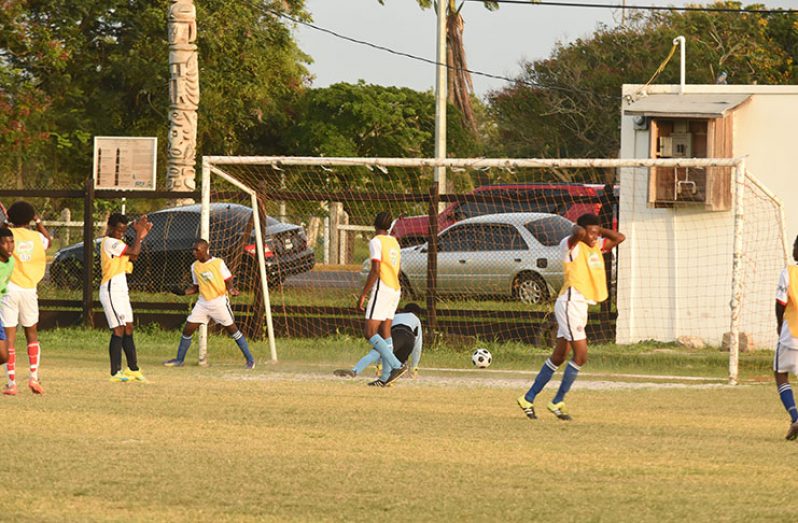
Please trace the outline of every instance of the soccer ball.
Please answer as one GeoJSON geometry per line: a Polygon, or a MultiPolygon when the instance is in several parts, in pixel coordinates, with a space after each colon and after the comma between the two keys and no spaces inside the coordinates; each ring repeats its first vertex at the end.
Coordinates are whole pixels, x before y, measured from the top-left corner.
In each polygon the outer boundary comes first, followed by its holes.
{"type": "Polygon", "coordinates": [[[492,355],[486,348],[480,348],[475,350],[472,356],[472,362],[475,367],[480,368],[486,368],[490,366],[492,362],[492,355]]]}

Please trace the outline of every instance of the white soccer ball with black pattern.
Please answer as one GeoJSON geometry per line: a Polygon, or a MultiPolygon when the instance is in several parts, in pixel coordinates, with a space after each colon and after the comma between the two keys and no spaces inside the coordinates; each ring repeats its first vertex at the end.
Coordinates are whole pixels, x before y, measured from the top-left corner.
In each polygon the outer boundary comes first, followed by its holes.
{"type": "Polygon", "coordinates": [[[492,362],[492,355],[487,349],[483,348],[477,348],[472,355],[472,362],[475,367],[480,368],[486,368],[490,366],[492,362]]]}

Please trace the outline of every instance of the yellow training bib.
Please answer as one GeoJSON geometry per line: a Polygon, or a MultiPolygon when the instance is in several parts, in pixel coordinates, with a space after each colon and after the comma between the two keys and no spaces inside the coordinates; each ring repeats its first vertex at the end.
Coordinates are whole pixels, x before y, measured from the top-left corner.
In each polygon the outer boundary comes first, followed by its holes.
{"type": "Polygon", "coordinates": [[[213,258],[206,262],[202,262],[196,261],[192,266],[192,270],[199,289],[200,295],[207,301],[226,295],[227,290],[224,276],[222,270],[223,261],[219,258],[213,258]]]}
{"type": "Polygon", "coordinates": [[[121,274],[127,274],[132,273],[133,265],[129,260],[128,255],[111,256],[107,251],[109,246],[107,242],[123,242],[119,240],[109,237],[103,237],[100,244],[100,250],[102,277],[101,284],[106,283],[114,277],[121,274]]]}
{"type": "Polygon", "coordinates": [[[794,337],[798,338],[798,266],[793,265],[788,267],[789,285],[787,291],[788,298],[784,316],[784,320],[786,321],[792,335],[794,337]]]}
{"type": "Polygon", "coordinates": [[[401,258],[400,247],[397,240],[393,236],[383,235],[379,235],[375,237],[381,243],[380,279],[383,284],[395,290],[400,290],[399,275],[401,258]]]}
{"type": "Polygon", "coordinates": [[[564,285],[559,295],[566,293],[568,289],[572,287],[581,293],[588,301],[599,302],[606,300],[608,295],[604,262],[599,242],[592,248],[582,241],[578,243],[579,248],[571,261],[564,261],[564,285]]]}
{"type": "Polygon", "coordinates": [[[13,255],[15,263],[10,282],[22,288],[34,289],[44,276],[46,269],[46,254],[40,233],[24,228],[11,228],[15,244],[13,255]]]}

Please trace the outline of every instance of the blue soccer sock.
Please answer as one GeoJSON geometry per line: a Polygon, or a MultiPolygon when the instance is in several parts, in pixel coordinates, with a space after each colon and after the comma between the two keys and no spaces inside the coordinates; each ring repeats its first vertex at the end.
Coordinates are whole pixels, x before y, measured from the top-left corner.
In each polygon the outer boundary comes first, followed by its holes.
{"type": "Polygon", "coordinates": [[[779,386],[778,390],[781,401],[790,416],[793,423],[798,421],[798,410],[796,407],[794,396],[791,386],[788,382],[779,386]]]}
{"type": "Polygon", "coordinates": [[[394,355],[388,344],[379,334],[376,334],[369,339],[369,342],[380,355],[382,362],[384,372],[387,367],[389,374],[392,369],[398,368],[402,365],[394,355]]]}
{"type": "Polygon", "coordinates": [[[179,345],[176,359],[182,362],[184,361],[188,350],[192,342],[192,336],[181,335],[181,340],[179,345]]]}
{"type": "Polygon", "coordinates": [[[555,396],[552,401],[552,403],[557,404],[563,401],[565,396],[570,389],[573,383],[576,379],[581,368],[572,361],[567,366],[559,388],[555,396]]]}
{"type": "Polygon", "coordinates": [[[525,399],[531,403],[534,403],[534,400],[537,395],[545,386],[549,381],[558,367],[552,363],[549,357],[545,362],[529,390],[525,395],[525,399]]]}
{"type": "Polygon", "coordinates": [[[248,362],[252,362],[254,359],[249,349],[247,341],[243,334],[239,329],[233,334],[229,336],[236,341],[236,343],[248,362]]]}
{"type": "MultiPolygon", "coordinates": [[[[382,372],[380,378],[381,381],[387,381],[389,378],[391,369],[389,369],[383,365],[382,372]]],[[[388,346],[391,353],[393,354],[394,350],[392,338],[388,338],[384,340],[388,346]]],[[[401,362],[398,362],[400,366],[401,366],[401,362]]],[[[398,361],[398,357],[397,360],[398,361]]]]}
{"type": "Polygon", "coordinates": [[[362,373],[368,366],[376,364],[380,359],[380,354],[375,349],[371,349],[365,356],[359,360],[352,370],[358,375],[362,374],[362,373]]]}

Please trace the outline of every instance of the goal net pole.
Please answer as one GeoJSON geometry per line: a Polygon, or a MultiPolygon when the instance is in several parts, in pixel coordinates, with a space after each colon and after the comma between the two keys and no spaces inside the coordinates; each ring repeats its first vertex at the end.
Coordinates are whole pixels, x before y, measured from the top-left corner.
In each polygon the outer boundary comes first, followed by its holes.
{"type": "MultiPolygon", "coordinates": [[[[250,196],[253,215],[253,224],[255,235],[259,274],[261,282],[261,290],[263,294],[271,361],[276,362],[277,356],[269,292],[265,260],[264,241],[256,192],[240,182],[222,170],[209,164],[207,184],[203,178],[203,216],[207,216],[206,221],[209,229],[210,203],[210,173],[215,174],[250,196]],[[207,204],[204,198],[207,185],[207,204]]],[[[205,159],[202,164],[205,165],[205,159]]]]}
{"type": "MultiPolygon", "coordinates": [[[[203,156],[202,165],[201,196],[200,235],[203,239],[209,240],[210,232],[210,162],[203,156]]],[[[198,362],[200,366],[204,366],[208,365],[207,356],[208,329],[207,324],[201,324],[199,329],[198,350],[198,362]]]]}
{"type": "Polygon", "coordinates": [[[734,234],[731,299],[730,306],[731,312],[730,316],[729,363],[729,384],[734,385],[738,383],[739,353],[739,342],[741,307],[743,287],[742,273],[743,262],[744,204],[745,176],[745,162],[741,159],[734,168],[734,234]]]}

